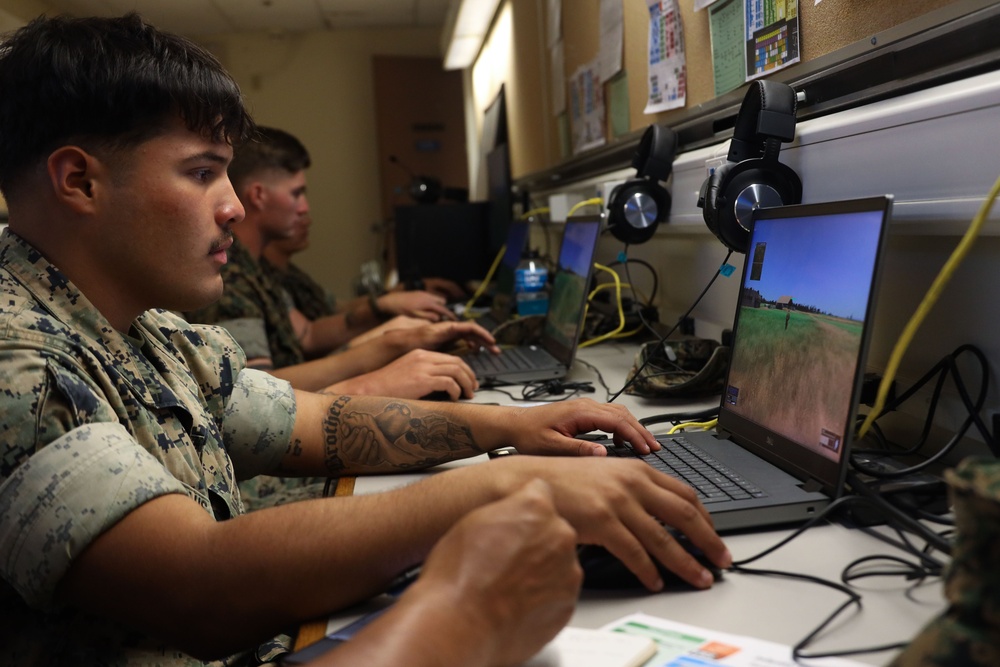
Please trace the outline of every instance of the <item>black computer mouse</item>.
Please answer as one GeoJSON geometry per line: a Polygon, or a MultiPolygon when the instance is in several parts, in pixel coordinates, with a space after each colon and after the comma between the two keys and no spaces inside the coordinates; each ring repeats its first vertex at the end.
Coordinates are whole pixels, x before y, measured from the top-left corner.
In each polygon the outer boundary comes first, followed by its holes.
{"type": "MultiPolygon", "coordinates": [[[[583,588],[591,590],[633,590],[638,589],[647,590],[634,573],[626,567],[622,561],[601,546],[595,545],[583,545],[578,548],[578,556],[584,575],[583,588]]],[[[664,590],[699,590],[654,559],[664,583],[664,590]]],[[[685,539],[677,540],[707,569],[711,572],[715,581],[720,581],[723,577],[721,569],[709,560],[704,554],[685,539]]]]}
{"type": "Polygon", "coordinates": [[[446,391],[440,390],[438,391],[433,391],[421,397],[420,400],[433,401],[452,401],[451,395],[446,391]]]}

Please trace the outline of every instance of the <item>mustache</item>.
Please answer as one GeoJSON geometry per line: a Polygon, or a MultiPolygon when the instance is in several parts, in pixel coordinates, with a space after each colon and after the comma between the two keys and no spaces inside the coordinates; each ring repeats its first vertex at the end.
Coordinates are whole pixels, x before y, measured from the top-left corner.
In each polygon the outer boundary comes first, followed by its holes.
{"type": "Polygon", "coordinates": [[[213,253],[218,251],[231,245],[233,238],[233,233],[227,230],[222,238],[213,243],[213,244],[209,252],[213,253]]]}

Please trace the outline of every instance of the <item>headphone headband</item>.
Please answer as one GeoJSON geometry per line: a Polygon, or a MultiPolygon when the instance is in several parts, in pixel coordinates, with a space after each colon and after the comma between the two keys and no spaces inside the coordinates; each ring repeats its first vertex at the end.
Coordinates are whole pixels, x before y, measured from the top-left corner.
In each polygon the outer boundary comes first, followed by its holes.
{"type": "Polygon", "coordinates": [[[631,164],[636,169],[638,178],[650,178],[657,182],[666,180],[671,173],[677,145],[677,134],[668,127],[652,124],[646,130],[640,140],[631,164]]]}
{"type": "Polygon", "coordinates": [[[795,127],[796,98],[794,90],[789,85],[769,80],[759,79],[752,82],[747,91],[737,116],[733,137],[727,159],[731,162],[738,162],[764,156],[767,139],[775,139],[779,142],[789,142],[794,139],[795,127]]]}

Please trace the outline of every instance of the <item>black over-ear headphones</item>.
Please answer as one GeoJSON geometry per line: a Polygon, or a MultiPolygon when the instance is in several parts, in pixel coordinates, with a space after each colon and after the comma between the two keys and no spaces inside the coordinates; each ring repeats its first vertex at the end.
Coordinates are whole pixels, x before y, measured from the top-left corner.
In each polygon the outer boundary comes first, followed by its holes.
{"type": "Polygon", "coordinates": [[[802,185],[796,171],[778,161],[780,143],[793,141],[795,128],[796,94],[789,85],[767,80],[756,80],[750,85],[739,111],[726,163],[715,169],[702,185],[697,205],[703,209],[704,220],[711,231],[731,250],[745,254],[749,241],[749,229],[753,209],[759,206],[770,207],[801,203],[802,185]]]}
{"type": "Polygon", "coordinates": [[[637,171],[637,178],[628,180],[612,190],[608,204],[608,228],[617,239],[629,244],[641,243],[650,239],[654,233],[658,224],[667,218],[671,205],[670,193],[658,183],[667,179],[671,172],[677,144],[677,135],[669,128],[655,124],[648,127],[642,136],[631,164],[637,171]]]}

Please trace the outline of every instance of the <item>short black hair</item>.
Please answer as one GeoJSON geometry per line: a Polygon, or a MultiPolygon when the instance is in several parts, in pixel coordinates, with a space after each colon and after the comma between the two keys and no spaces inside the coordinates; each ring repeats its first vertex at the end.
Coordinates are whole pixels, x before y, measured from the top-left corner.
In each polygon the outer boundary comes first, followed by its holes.
{"type": "Polygon", "coordinates": [[[239,193],[246,179],[263,171],[280,170],[293,175],[311,166],[310,154],[303,144],[293,135],[277,128],[260,126],[249,140],[237,147],[228,169],[228,175],[239,193]]]}
{"type": "Polygon", "coordinates": [[[252,134],[255,125],[246,107],[239,87],[217,59],[204,48],[183,37],[157,30],[134,12],[121,17],[103,18],[38,17],[0,42],[0,190],[8,197],[22,175],[58,147],[74,142],[89,150],[103,149],[116,150],[136,146],[164,131],[178,116],[190,130],[236,146],[252,134]]]}

